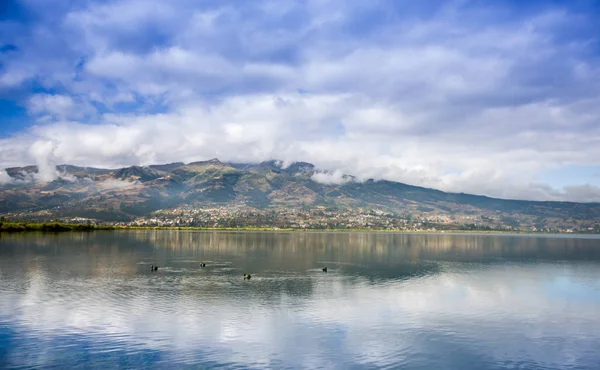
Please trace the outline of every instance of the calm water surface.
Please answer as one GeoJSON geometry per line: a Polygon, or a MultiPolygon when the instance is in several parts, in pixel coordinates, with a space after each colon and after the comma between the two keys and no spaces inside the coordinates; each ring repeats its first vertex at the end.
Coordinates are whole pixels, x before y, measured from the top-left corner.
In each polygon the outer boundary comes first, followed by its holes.
{"type": "Polygon", "coordinates": [[[154,231],[0,235],[0,369],[25,368],[194,368],[453,369],[600,369],[600,239],[594,237],[449,235],[445,234],[234,233],[154,231]],[[158,272],[149,272],[152,262],[159,266],[158,272]],[[242,274],[252,273],[252,280],[245,281],[242,274]]]}

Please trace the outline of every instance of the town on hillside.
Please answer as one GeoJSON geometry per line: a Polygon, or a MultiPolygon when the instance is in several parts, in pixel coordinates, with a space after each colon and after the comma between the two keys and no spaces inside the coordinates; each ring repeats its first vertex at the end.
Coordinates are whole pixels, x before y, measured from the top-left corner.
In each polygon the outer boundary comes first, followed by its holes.
{"type": "Polygon", "coordinates": [[[106,221],[80,217],[54,217],[50,212],[28,212],[9,214],[7,218],[16,220],[41,222],[56,221],[71,223],[88,223],[126,227],[178,227],[230,229],[257,228],[264,229],[353,230],[424,231],[438,231],[453,230],[476,231],[533,232],[560,233],[600,233],[600,222],[547,217],[538,217],[525,215],[487,214],[476,214],[472,215],[460,214],[450,215],[446,214],[408,213],[399,214],[377,209],[341,209],[333,207],[318,206],[310,208],[300,207],[257,209],[244,204],[232,205],[215,205],[209,206],[182,206],[170,209],[159,210],[145,216],[126,221],[106,221]]]}

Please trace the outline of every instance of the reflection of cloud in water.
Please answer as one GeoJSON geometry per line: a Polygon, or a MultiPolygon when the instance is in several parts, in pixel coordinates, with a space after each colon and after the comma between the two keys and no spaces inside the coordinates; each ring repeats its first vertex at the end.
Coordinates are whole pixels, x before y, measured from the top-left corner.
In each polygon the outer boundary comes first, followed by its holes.
{"type": "MultiPolygon", "coordinates": [[[[105,351],[116,359],[123,360],[137,352],[149,361],[172,365],[188,363],[226,364],[260,368],[272,366],[347,368],[352,366],[381,367],[397,364],[435,368],[480,368],[495,365],[537,367],[595,366],[597,357],[600,306],[597,264],[589,263],[463,263],[464,250],[453,260],[425,260],[439,251],[424,246],[394,246],[378,236],[370,239],[384,246],[336,245],[350,236],[303,238],[311,247],[306,251],[271,242],[297,236],[246,236],[246,240],[256,240],[240,251],[226,243],[215,252],[214,245],[178,250],[149,248],[138,234],[126,234],[125,239],[103,244],[101,233],[84,240],[59,237],[41,247],[28,240],[15,249],[12,257],[0,261],[3,274],[0,317],[12,351],[7,357],[14,365],[27,350],[39,351],[35,364],[51,364],[69,352],[67,345],[90,354],[88,358],[106,364],[98,351],[105,351]],[[191,260],[227,261],[237,272],[190,268],[188,273],[165,271],[154,274],[136,263],[152,256],[162,265],[181,270],[191,260]],[[334,273],[306,273],[319,261],[339,262],[334,273]],[[245,282],[238,273],[252,267],[257,277],[245,282]],[[404,258],[416,252],[420,259],[404,258]]],[[[506,250],[489,250],[491,256],[530,254],[529,240],[524,247],[509,246],[506,250]]],[[[235,242],[240,236],[218,236],[206,233],[219,246],[221,238],[235,242]]],[[[179,235],[181,243],[195,234],[179,235]]],[[[481,258],[481,249],[472,249],[481,258]]],[[[170,233],[166,238],[178,239],[170,233]]]]}

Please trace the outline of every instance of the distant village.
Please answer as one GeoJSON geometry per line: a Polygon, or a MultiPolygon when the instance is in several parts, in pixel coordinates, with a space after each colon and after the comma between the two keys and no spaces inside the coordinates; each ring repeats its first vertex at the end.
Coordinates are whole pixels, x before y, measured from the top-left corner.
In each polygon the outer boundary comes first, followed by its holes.
{"type": "Polygon", "coordinates": [[[544,219],[522,216],[518,217],[475,215],[450,215],[396,214],[380,210],[343,210],[318,206],[310,209],[302,208],[284,208],[260,210],[241,205],[227,205],[229,206],[202,208],[189,206],[157,211],[147,217],[141,217],[133,221],[113,223],[120,226],[161,227],[237,228],[325,229],[358,229],[418,231],[469,230],[494,231],[550,232],[567,233],[600,233],[600,224],[596,222],[570,222],[560,219],[544,219]]]}
{"type": "Polygon", "coordinates": [[[290,229],[324,230],[328,229],[343,230],[435,231],[495,231],[518,232],[573,233],[600,233],[600,221],[585,221],[562,218],[546,218],[527,215],[503,214],[498,212],[485,214],[460,214],[394,213],[377,209],[341,209],[318,206],[310,208],[284,207],[260,209],[250,207],[245,204],[229,205],[197,206],[192,205],[155,211],[147,216],[127,221],[109,221],[83,217],[59,217],[48,210],[42,211],[17,213],[5,215],[10,219],[15,220],[40,222],[53,221],[127,227],[183,227],[229,229],[233,228],[290,229]]]}

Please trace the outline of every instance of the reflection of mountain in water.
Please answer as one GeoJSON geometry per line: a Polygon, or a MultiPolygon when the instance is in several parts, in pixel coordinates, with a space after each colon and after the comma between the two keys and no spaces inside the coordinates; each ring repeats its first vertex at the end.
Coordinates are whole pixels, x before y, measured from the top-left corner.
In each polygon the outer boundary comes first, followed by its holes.
{"type": "MultiPolygon", "coordinates": [[[[147,266],[143,263],[155,263],[162,268],[169,266],[180,275],[216,276],[234,280],[245,273],[257,274],[251,289],[260,288],[259,278],[269,282],[271,289],[276,288],[282,292],[310,293],[312,279],[323,275],[319,268],[329,265],[330,273],[363,277],[371,279],[400,279],[439,273],[439,262],[496,262],[501,260],[600,261],[600,248],[594,248],[600,239],[558,237],[426,234],[342,233],[207,232],[155,231],[128,231],[119,232],[74,233],[43,235],[3,235],[0,239],[2,258],[16,258],[27,266],[47,267],[49,273],[94,276],[109,274],[125,276],[146,273],[147,266]],[[55,257],[72,266],[67,272],[54,271],[43,257],[55,257]],[[210,261],[206,270],[199,272],[198,263],[210,261]],[[216,268],[218,263],[229,264],[222,268],[216,268]]],[[[193,289],[209,289],[207,285],[193,289]]]]}
{"type": "Polygon", "coordinates": [[[455,367],[492,368],[498,361],[480,357],[480,353],[493,353],[501,346],[511,352],[514,364],[526,357],[534,368],[560,368],[562,357],[549,362],[547,347],[564,348],[566,368],[571,368],[573,356],[591,359],[579,365],[590,369],[597,361],[598,306],[600,301],[598,281],[599,239],[548,238],[513,236],[393,234],[293,233],[237,233],[150,231],[53,234],[1,235],[0,242],[0,368],[78,367],[83,359],[94,363],[88,367],[102,367],[109,363],[120,363],[129,368],[130,361],[138,361],[179,368],[192,363],[196,366],[254,368],[307,367],[306,358],[317,358],[321,367],[328,367],[331,358],[350,367],[390,367],[408,353],[417,353],[418,368],[441,368],[459,351],[463,359],[455,367]],[[149,263],[159,264],[159,272],[149,272],[149,263]],[[420,364],[421,358],[433,359],[439,362],[420,364]],[[243,280],[243,273],[252,273],[252,280],[243,280]],[[321,266],[329,266],[329,273],[321,272],[321,266]],[[567,260],[572,263],[542,263],[567,260]],[[531,259],[539,263],[517,263],[531,259]]]}
{"type": "Polygon", "coordinates": [[[387,233],[319,233],[297,232],[293,233],[247,232],[189,232],[167,231],[137,231],[129,233],[126,237],[153,244],[156,248],[169,248],[173,250],[212,251],[222,253],[242,255],[248,252],[273,258],[279,258],[281,263],[288,262],[282,256],[295,255],[294,264],[315,260],[310,255],[317,255],[319,259],[335,256],[342,262],[372,262],[393,260],[398,261],[429,260],[456,261],[481,261],[503,259],[527,259],[531,258],[553,260],[600,260],[600,248],[589,248],[600,243],[600,238],[586,238],[555,236],[433,234],[387,233]]]}

